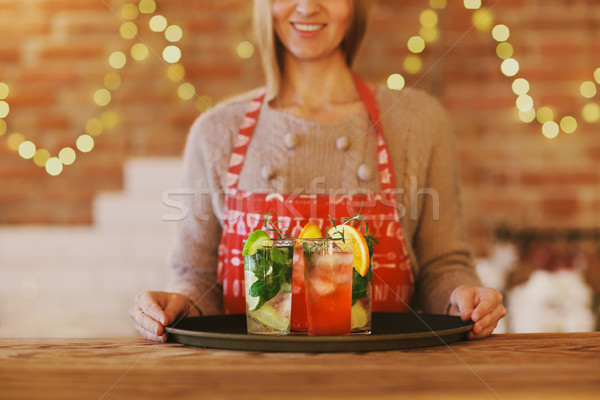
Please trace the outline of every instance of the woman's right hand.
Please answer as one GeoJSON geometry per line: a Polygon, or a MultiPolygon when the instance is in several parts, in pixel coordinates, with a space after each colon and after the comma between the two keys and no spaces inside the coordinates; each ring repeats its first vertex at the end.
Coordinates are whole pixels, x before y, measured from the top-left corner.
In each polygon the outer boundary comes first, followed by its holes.
{"type": "Polygon", "coordinates": [[[135,298],[135,305],[130,309],[129,314],[134,321],[136,330],[146,339],[159,342],[166,342],[167,336],[164,327],[171,324],[181,317],[189,317],[198,316],[202,315],[189,299],[182,294],[157,291],[141,291],[135,298]]]}

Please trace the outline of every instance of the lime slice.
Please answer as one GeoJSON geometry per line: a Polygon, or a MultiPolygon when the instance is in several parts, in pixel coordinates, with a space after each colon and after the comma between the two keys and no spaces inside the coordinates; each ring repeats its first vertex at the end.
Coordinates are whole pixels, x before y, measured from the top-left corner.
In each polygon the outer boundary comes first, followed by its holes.
{"type": "Polygon", "coordinates": [[[250,295],[250,290],[249,289],[258,279],[252,271],[244,270],[244,275],[246,290],[246,302],[248,309],[252,311],[257,309],[261,307],[264,302],[262,296],[257,296],[255,297],[250,295]]]}
{"type": "Polygon", "coordinates": [[[259,248],[263,247],[267,242],[271,240],[267,233],[261,230],[256,230],[250,234],[244,245],[242,253],[245,256],[247,256],[255,254],[259,248]]]}
{"type": "Polygon", "coordinates": [[[257,310],[252,313],[252,317],[264,325],[277,331],[283,332],[288,331],[290,326],[289,321],[282,317],[273,307],[268,304],[265,304],[257,310]]]}
{"type": "Polygon", "coordinates": [[[359,301],[352,306],[351,311],[351,329],[361,328],[365,326],[368,322],[368,318],[366,310],[362,306],[359,301]]]}

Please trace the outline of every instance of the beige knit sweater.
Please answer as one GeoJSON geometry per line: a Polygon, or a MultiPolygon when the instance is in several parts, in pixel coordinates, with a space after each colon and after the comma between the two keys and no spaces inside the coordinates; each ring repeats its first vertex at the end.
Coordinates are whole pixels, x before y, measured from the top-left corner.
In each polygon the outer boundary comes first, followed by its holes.
{"type": "MultiPolygon", "coordinates": [[[[393,161],[400,202],[406,211],[401,222],[415,278],[414,309],[430,313],[446,313],[452,290],[460,284],[479,285],[463,231],[461,217],[455,145],[449,122],[441,105],[429,95],[415,89],[394,91],[381,86],[376,92],[384,134],[393,161]]],[[[370,120],[366,111],[333,123],[319,123],[300,119],[272,108],[266,103],[262,109],[257,126],[249,146],[239,181],[239,189],[264,192],[273,191],[313,194],[318,190],[331,190],[338,194],[360,188],[364,191],[379,192],[375,131],[368,129],[370,120]],[[344,135],[350,144],[349,151],[340,151],[335,142],[344,135]],[[293,134],[295,147],[290,148],[285,144],[287,134],[293,134]],[[276,175],[273,179],[266,179],[266,168],[276,175]],[[365,169],[373,172],[371,177],[364,174],[365,169]],[[362,173],[359,178],[358,170],[363,163],[362,173]]],[[[249,93],[218,105],[200,116],[191,128],[184,153],[184,187],[195,190],[195,196],[186,196],[190,212],[182,221],[171,260],[173,274],[169,289],[183,293],[193,300],[205,314],[221,313],[222,294],[216,277],[217,249],[220,240],[223,203],[218,195],[225,189],[225,178],[234,141],[253,93],[249,93]]]]}

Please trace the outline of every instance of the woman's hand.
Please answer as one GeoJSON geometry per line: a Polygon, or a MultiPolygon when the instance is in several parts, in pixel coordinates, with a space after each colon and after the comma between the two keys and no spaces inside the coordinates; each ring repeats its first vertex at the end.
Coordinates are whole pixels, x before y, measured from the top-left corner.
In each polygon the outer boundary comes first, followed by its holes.
{"type": "Polygon", "coordinates": [[[467,286],[458,286],[452,293],[450,297],[450,315],[459,315],[464,322],[470,319],[474,322],[473,330],[468,333],[468,339],[473,339],[482,338],[490,335],[497,325],[498,321],[506,315],[506,310],[502,303],[502,294],[496,290],[491,288],[467,286]]]}
{"type": "Polygon", "coordinates": [[[174,293],[155,291],[143,291],[138,294],[135,299],[135,305],[130,309],[129,314],[134,321],[136,330],[146,339],[159,342],[166,342],[167,336],[164,327],[173,323],[180,317],[186,316],[187,317],[200,316],[201,314],[188,298],[179,293],[174,293]]]}

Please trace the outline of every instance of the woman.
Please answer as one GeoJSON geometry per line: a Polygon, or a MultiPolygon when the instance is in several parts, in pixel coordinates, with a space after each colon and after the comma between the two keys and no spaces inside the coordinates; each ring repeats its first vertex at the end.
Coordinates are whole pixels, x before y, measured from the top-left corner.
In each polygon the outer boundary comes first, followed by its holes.
{"type": "Polygon", "coordinates": [[[443,109],[435,100],[418,90],[392,91],[384,87],[371,88],[354,75],[350,68],[365,31],[368,9],[368,0],[255,0],[255,23],[268,87],[224,103],[201,116],[191,129],[184,156],[186,185],[197,188],[191,209],[197,211],[184,220],[171,261],[175,275],[172,292],[141,292],[130,312],[138,331],[149,340],[166,341],[164,327],[181,317],[244,311],[241,240],[259,226],[258,212],[274,209],[292,235],[308,220],[326,221],[329,213],[338,219],[363,206],[379,241],[374,256],[374,311],[408,311],[409,307],[428,313],[448,313],[475,321],[469,339],[488,336],[505,313],[499,291],[480,287],[467,247],[461,225],[454,143],[443,109]]]}

